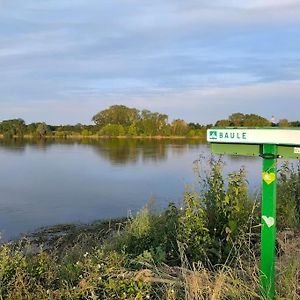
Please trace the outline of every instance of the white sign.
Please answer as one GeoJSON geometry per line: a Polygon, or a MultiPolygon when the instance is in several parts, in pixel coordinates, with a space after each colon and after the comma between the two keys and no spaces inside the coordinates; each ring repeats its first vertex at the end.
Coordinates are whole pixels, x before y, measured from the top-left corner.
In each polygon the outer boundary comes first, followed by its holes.
{"type": "Polygon", "coordinates": [[[294,149],[294,153],[296,154],[300,154],[300,148],[296,147],[294,149]]]}
{"type": "MultiPolygon", "coordinates": [[[[235,129],[209,129],[207,132],[207,141],[213,143],[224,143],[259,144],[266,144],[289,145],[293,145],[295,146],[300,145],[300,129],[281,129],[277,128],[263,129],[241,129],[243,128],[235,129]]],[[[293,150],[299,149],[298,147],[293,150]]]]}

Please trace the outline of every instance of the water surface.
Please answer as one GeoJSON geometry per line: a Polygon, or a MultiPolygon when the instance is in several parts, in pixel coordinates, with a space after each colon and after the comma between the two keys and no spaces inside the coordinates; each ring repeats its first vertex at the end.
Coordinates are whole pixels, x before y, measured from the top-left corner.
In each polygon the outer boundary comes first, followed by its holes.
{"type": "MultiPolygon", "coordinates": [[[[196,141],[178,140],[127,140],[76,141],[0,141],[0,228],[3,239],[15,238],[19,235],[36,229],[42,226],[73,222],[90,222],[97,219],[105,219],[126,216],[130,211],[134,213],[145,205],[149,199],[154,198],[158,207],[165,207],[169,201],[180,203],[186,185],[195,183],[196,179],[193,169],[193,162],[203,155],[209,159],[210,149],[208,145],[196,141]]],[[[258,190],[260,185],[260,172],[261,162],[259,158],[245,157],[225,157],[225,172],[237,170],[242,166],[246,166],[248,180],[253,191],[258,190]]]]}

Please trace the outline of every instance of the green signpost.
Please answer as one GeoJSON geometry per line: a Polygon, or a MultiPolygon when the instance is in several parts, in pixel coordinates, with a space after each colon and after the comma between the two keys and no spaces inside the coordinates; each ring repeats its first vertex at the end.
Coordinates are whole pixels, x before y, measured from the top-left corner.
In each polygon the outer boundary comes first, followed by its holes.
{"type": "Polygon", "coordinates": [[[275,254],[276,232],[276,196],[277,174],[277,158],[294,159],[300,159],[300,129],[293,128],[289,129],[271,128],[213,128],[207,131],[207,141],[211,143],[213,153],[220,154],[254,156],[260,156],[263,158],[262,177],[262,209],[261,222],[262,226],[261,233],[261,255],[260,284],[261,294],[263,299],[274,299],[275,291],[275,254]]]}

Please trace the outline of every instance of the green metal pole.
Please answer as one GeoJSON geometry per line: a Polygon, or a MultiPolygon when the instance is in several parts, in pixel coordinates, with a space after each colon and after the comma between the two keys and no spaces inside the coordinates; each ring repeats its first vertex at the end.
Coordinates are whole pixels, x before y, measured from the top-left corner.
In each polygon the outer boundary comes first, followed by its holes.
{"type": "Polygon", "coordinates": [[[277,146],[275,145],[263,144],[263,173],[262,177],[263,181],[262,186],[262,213],[261,246],[261,263],[260,284],[262,300],[263,299],[273,300],[275,296],[275,253],[276,231],[276,198],[277,172],[276,168],[277,146]]]}

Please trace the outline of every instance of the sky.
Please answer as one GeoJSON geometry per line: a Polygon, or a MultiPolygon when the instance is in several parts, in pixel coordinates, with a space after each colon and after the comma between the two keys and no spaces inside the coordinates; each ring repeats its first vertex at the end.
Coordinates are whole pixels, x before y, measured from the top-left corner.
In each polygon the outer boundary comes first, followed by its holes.
{"type": "Polygon", "coordinates": [[[277,119],[300,120],[300,0],[187,0],[7,0],[0,0],[0,119],[23,118],[27,123],[45,121],[49,124],[63,124],[90,123],[94,114],[112,105],[121,104],[140,109],[147,109],[168,114],[170,119],[181,118],[189,122],[210,123],[226,118],[233,112],[255,113],[271,119],[272,115],[277,119]]]}

